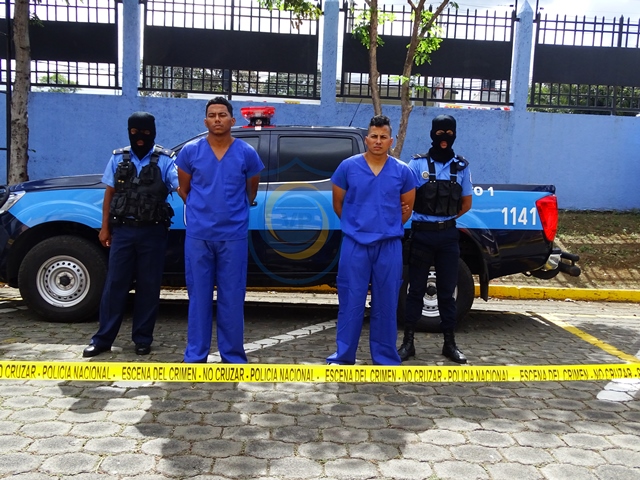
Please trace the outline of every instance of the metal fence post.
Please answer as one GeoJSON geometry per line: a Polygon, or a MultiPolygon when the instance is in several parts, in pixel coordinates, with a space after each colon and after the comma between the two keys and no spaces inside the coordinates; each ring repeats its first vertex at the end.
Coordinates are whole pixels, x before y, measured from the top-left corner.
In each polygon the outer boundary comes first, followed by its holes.
{"type": "Polygon", "coordinates": [[[529,86],[533,37],[533,22],[534,14],[529,4],[526,0],[518,13],[518,21],[515,34],[514,41],[512,69],[511,97],[515,111],[526,111],[529,86]]]}
{"type": "MultiPolygon", "coordinates": [[[[619,85],[614,85],[613,95],[612,102],[612,115],[617,115],[617,105],[620,89],[619,85]]],[[[617,47],[618,49],[622,48],[622,39],[624,27],[624,18],[625,17],[621,16],[618,23],[618,30],[617,47]]]]}
{"type": "Polygon", "coordinates": [[[140,25],[141,21],[139,4],[144,3],[146,12],[146,2],[143,0],[122,0],[123,8],[123,23],[122,28],[123,36],[122,81],[122,92],[123,96],[136,97],[138,93],[140,74],[140,25]]]}
{"type": "Polygon", "coordinates": [[[321,91],[320,95],[322,106],[327,107],[335,108],[336,102],[336,87],[338,46],[339,0],[327,0],[324,5],[325,6],[323,18],[323,38],[321,68],[321,91]]]}

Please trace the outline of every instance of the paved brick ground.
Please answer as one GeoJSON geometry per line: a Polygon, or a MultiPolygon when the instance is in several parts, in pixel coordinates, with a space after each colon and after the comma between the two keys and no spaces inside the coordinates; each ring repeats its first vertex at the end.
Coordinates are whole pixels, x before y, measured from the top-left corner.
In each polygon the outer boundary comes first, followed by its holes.
{"type": "MultiPolygon", "coordinates": [[[[640,398],[638,382],[539,382],[431,384],[391,384],[241,383],[219,384],[1,381],[0,386],[0,477],[13,479],[136,480],[180,479],[217,480],[353,479],[632,480],[640,479],[640,398]]],[[[461,326],[457,339],[473,365],[496,365],[622,363],[618,357],[560,327],[555,320],[561,319],[626,354],[635,355],[640,349],[640,325],[637,305],[576,302],[492,300],[489,304],[479,301],[461,326]]],[[[266,292],[250,296],[246,313],[246,339],[251,363],[321,363],[334,350],[336,306],[333,296],[284,296],[266,292]]],[[[46,360],[85,361],[80,354],[96,328],[96,323],[52,324],[37,319],[5,290],[0,306],[0,358],[7,360],[46,360]]],[[[101,361],[178,362],[185,344],[186,303],[181,293],[165,292],[153,352],[146,359],[133,355],[129,322],[125,323],[112,353],[95,358],[101,361]]],[[[449,364],[438,352],[441,346],[439,334],[420,333],[417,339],[417,356],[410,364],[449,364]]],[[[368,326],[364,327],[359,360],[369,364],[368,326]]]]}

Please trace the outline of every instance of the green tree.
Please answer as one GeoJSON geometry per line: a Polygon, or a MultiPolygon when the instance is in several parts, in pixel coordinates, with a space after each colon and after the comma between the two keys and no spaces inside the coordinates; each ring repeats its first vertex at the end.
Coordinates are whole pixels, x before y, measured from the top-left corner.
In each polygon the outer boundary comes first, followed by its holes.
{"type": "MultiPolygon", "coordinates": [[[[316,87],[312,76],[304,74],[298,74],[279,73],[275,74],[270,74],[267,81],[260,84],[260,93],[271,96],[285,96],[308,97],[313,97],[315,93],[316,87]]],[[[320,74],[318,74],[318,83],[320,80],[320,74]]]]}
{"type": "Polygon", "coordinates": [[[297,29],[305,19],[318,19],[322,14],[322,10],[319,8],[318,3],[306,0],[258,0],[260,5],[270,10],[276,10],[289,11],[293,13],[294,17],[293,24],[297,29]]]}
{"type": "Polygon", "coordinates": [[[530,91],[529,98],[530,110],[555,113],[565,113],[607,115],[613,112],[617,115],[627,115],[640,111],[640,87],[622,87],[606,85],[563,84],[551,83],[534,84],[530,91]]]}
{"type": "Polygon", "coordinates": [[[146,66],[146,73],[144,86],[145,90],[141,92],[141,96],[181,98],[187,98],[187,92],[218,93],[224,93],[223,88],[222,71],[218,69],[209,69],[205,68],[154,66],[146,66]]]}
{"type": "MultiPolygon", "coordinates": [[[[430,54],[439,48],[441,40],[438,36],[439,31],[436,24],[437,18],[448,5],[458,8],[457,3],[446,0],[442,0],[434,12],[428,10],[430,6],[426,4],[426,0],[405,0],[411,9],[413,19],[410,38],[402,72],[398,72],[401,83],[401,117],[397,135],[397,141],[391,153],[398,158],[401,154],[405,139],[410,115],[413,108],[410,98],[413,66],[422,64],[430,61],[430,54]]],[[[378,8],[378,0],[365,0],[365,12],[360,17],[354,33],[369,50],[369,81],[373,105],[375,114],[382,114],[382,107],[380,97],[379,80],[380,76],[377,65],[377,49],[383,47],[380,43],[378,28],[380,24],[393,18],[382,14],[378,8]]],[[[307,0],[258,0],[263,7],[291,11],[298,20],[305,18],[318,18],[318,12],[310,10],[314,3],[307,0]]]]}
{"type": "MultiPolygon", "coordinates": [[[[413,107],[411,100],[411,89],[414,82],[412,73],[414,65],[421,65],[430,61],[430,55],[439,48],[442,40],[439,36],[441,30],[437,27],[436,20],[448,4],[456,8],[457,4],[448,0],[443,0],[434,12],[430,11],[425,0],[414,1],[407,0],[407,4],[410,6],[413,20],[411,28],[411,33],[404,64],[403,70],[399,76],[400,82],[401,116],[395,145],[391,150],[392,155],[399,157],[402,152],[409,120],[413,107]]],[[[378,9],[378,0],[365,0],[366,5],[365,14],[360,17],[354,33],[369,50],[369,59],[370,67],[369,82],[372,94],[372,101],[375,114],[382,114],[382,108],[378,81],[380,76],[377,66],[377,49],[382,47],[378,33],[378,28],[381,23],[394,20],[393,16],[381,13],[378,9]],[[368,32],[368,38],[364,35],[368,32]]]]}
{"type": "Polygon", "coordinates": [[[57,74],[50,74],[42,76],[38,78],[38,83],[42,84],[53,85],[57,85],[55,86],[40,87],[42,91],[54,92],[63,93],[74,93],[78,91],[78,88],[72,85],[77,85],[77,83],[68,79],[67,77],[61,74],[55,73],[57,74]]]}

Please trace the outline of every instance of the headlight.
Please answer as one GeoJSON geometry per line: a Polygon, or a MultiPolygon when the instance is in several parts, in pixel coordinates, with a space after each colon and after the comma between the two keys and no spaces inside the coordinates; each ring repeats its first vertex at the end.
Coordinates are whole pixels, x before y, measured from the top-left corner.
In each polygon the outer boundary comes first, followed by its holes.
{"type": "Polygon", "coordinates": [[[25,193],[25,191],[17,191],[15,192],[11,192],[8,197],[6,201],[4,203],[0,208],[0,214],[1,214],[9,210],[25,193]]]}

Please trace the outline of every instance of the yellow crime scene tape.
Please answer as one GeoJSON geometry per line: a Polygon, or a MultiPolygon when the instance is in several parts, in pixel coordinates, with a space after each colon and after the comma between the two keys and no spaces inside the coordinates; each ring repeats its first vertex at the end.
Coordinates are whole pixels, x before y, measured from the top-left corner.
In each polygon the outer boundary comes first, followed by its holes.
{"type": "Polygon", "coordinates": [[[625,364],[576,365],[522,366],[350,366],[283,364],[246,364],[242,365],[220,364],[121,363],[109,362],[52,362],[0,361],[0,379],[5,380],[99,381],[116,382],[126,381],[217,383],[242,382],[322,382],[436,383],[499,382],[580,381],[602,381],[616,379],[640,379],[640,363],[625,364]]]}

